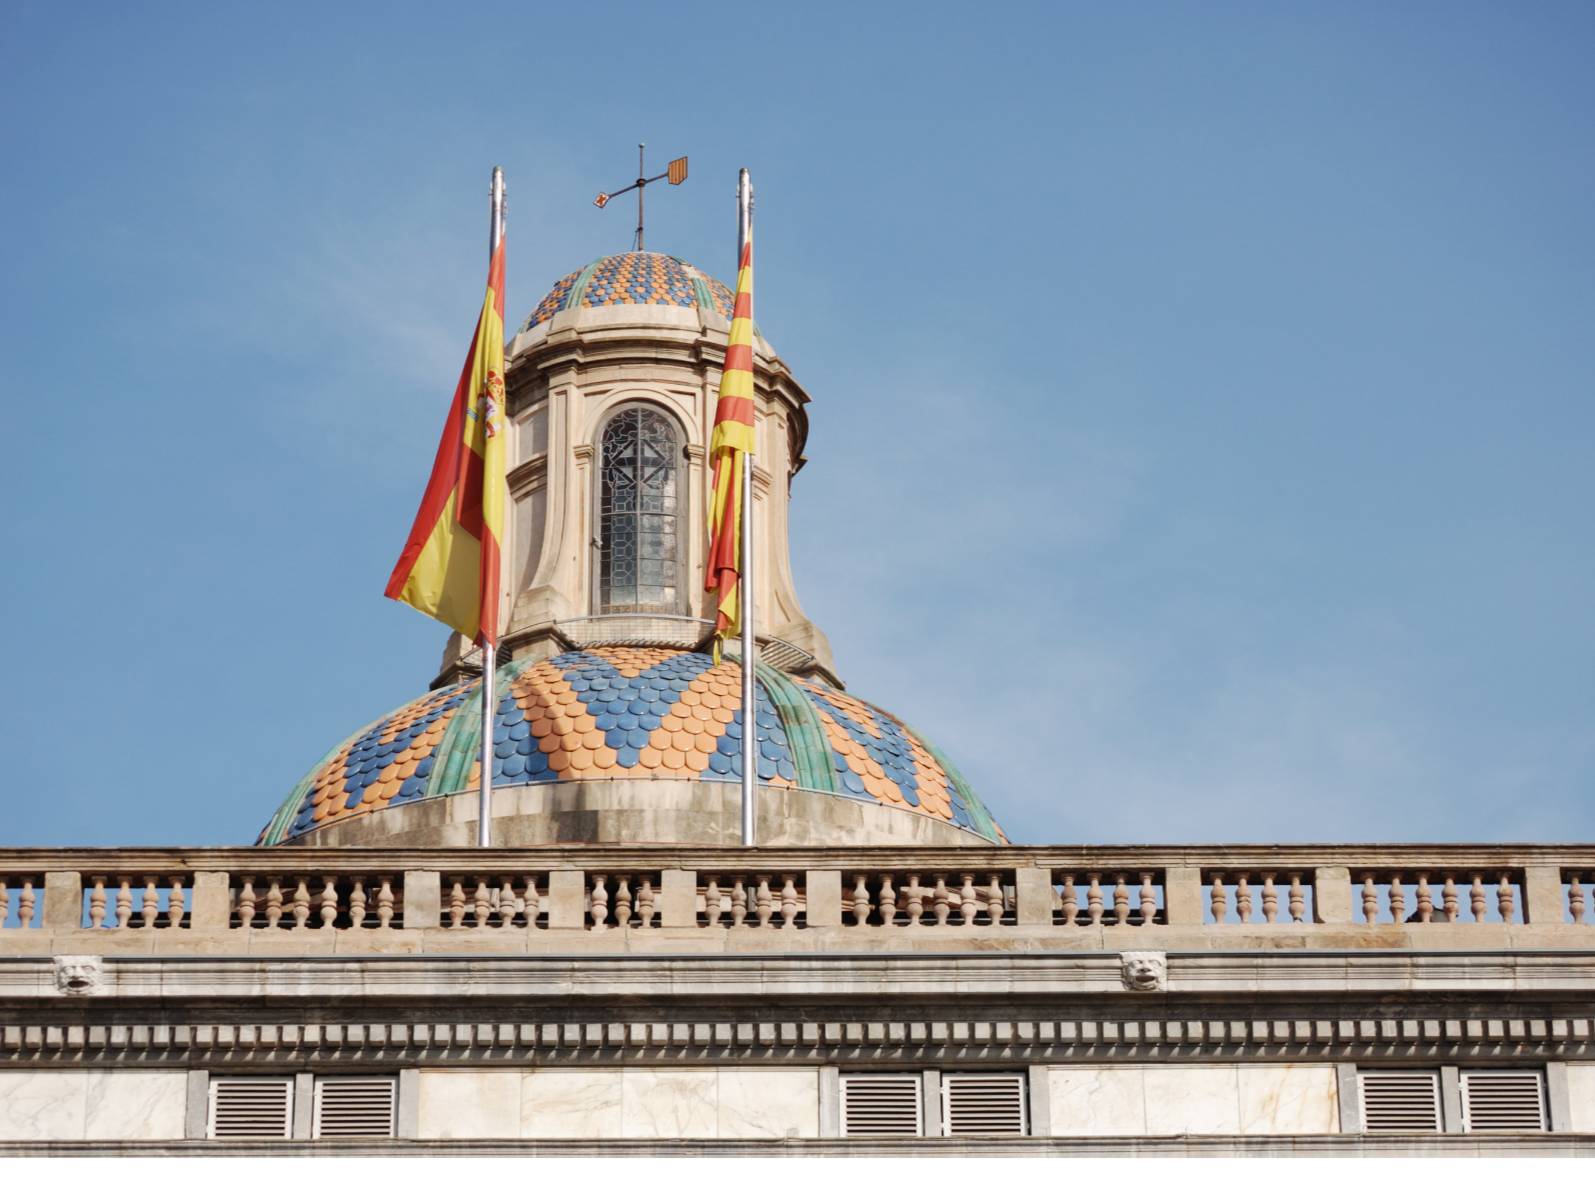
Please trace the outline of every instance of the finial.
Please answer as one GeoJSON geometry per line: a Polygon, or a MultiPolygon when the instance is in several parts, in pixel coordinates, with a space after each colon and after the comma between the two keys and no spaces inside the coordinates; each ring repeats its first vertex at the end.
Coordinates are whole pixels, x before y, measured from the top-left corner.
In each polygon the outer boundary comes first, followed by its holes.
{"type": "Polygon", "coordinates": [[[595,206],[603,209],[611,199],[635,189],[638,194],[638,218],[634,236],[634,249],[640,251],[644,249],[644,193],[647,185],[665,179],[672,185],[678,185],[686,180],[688,173],[688,160],[685,156],[669,161],[666,172],[647,178],[644,161],[645,143],[638,143],[639,157],[638,175],[634,182],[614,193],[600,192],[594,200],[595,206]]]}

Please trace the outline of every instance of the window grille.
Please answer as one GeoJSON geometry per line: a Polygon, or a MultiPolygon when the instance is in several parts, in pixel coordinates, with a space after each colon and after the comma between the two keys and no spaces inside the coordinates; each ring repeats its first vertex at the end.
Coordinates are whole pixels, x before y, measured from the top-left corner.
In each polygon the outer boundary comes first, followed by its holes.
{"type": "Polygon", "coordinates": [[[1397,1071],[1366,1071],[1359,1073],[1364,1131],[1372,1133],[1389,1132],[1439,1132],[1441,1127],[1438,1072],[1401,1069],[1397,1071]]]}
{"type": "Polygon", "coordinates": [[[1025,1135],[1027,1131],[1027,1109],[1025,1075],[1021,1073],[989,1072],[944,1073],[942,1079],[942,1107],[946,1134],[990,1136],[1005,1135],[1025,1135]]]}
{"type": "Polygon", "coordinates": [[[843,1137],[918,1136],[923,1134],[923,1113],[921,1095],[921,1077],[917,1074],[892,1074],[865,1073],[841,1076],[841,1120],[843,1137]]]}
{"type": "Polygon", "coordinates": [[[278,1077],[217,1077],[210,1082],[209,1134],[210,1138],[288,1138],[292,1135],[293,1079],[278,1077]]]}
{"type": "Polygon", "coordinates": [[[1547,1129],[1544,1078],[1540,1072],[1532,1070],[1482,1070],[1462,1072],[1461,1079],[1464,1132],[1494,1132],[1543,1131],[1547,1129]]]}
{"type": "Polygon", "coordinates": [[[395,1131],[396,1079],[390,1076],[318,1077],[315,1085],[314,1136],[318,1138],[347,1137],[393,1137],[395,1131]]]}
{"type": "Polygon", "coordinates": [[[605,426],[601,443],[598,525],[598,613],[678,613],[681,568],[677,534],[680,443],[673,422],[664,414],[642,406],[619,411],[605,426]]]}

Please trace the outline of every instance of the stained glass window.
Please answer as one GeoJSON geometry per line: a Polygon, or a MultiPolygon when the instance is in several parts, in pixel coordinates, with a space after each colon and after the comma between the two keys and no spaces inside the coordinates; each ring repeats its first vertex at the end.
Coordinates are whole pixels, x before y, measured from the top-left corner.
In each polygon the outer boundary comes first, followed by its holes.
{"type": "Polygon", "coordinates": [[[622,410],[606,424],[602,438],[600,472],[598,572],[598,613],[639,611],[677,613],[680,566],[678,551],[678,468],[680,449],[674,425],[665,415],[647,408],[637,407],[622,410]]]}

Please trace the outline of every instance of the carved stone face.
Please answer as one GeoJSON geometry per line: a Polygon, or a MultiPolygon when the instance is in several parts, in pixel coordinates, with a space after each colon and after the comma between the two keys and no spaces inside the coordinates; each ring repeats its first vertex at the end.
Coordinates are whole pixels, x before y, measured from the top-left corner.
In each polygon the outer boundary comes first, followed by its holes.
{"type": "Polygon", "coordinates": [[[1167,966],[1165,953],[1157,951],[1133,951],[1120,954],[1122,982],[1127,990],[1141,992],[1157,992],[1166,991],[1167,966]]]}
{"type": "Polygon", "coordinates": [[[64,995],[79,996],[95,995],[102,990],[104,979],[102,959],[97,956],[59,956],[54,959],[55,967],[54,979],[57,990],[64,995]]]}

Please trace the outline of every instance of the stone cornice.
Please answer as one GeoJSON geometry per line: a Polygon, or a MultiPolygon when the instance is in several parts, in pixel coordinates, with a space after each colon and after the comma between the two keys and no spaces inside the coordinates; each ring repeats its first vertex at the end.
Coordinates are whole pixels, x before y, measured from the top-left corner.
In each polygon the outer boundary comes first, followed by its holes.
{"type": "Polygon", "coordinates": [[[169,871],[175,868],[226,870],[360,869],[369,871],[419,869],[471,872],[532,869],[607,870],[678,868],[759,871],[830,869],[871,871],[886,868],[958,871],[1050,866],[1125,872],[1173,867],[1262,871],[1337,866],[1415,872],[1445,868],[1482,871],[1539,866],[1595,869],[1595,844],[1306,843],[1302,844],[1124,845],[1037,845],[945,848],[882,846],[824,846],[745,848],[704,846],[588,846],[573,844],[507,849],[444,848],[174,847],[0,847],[0,872],[51,871],[169,871]]]}
{"type": "Polygon", "coordinates": [[[890,994],[894,1004],[917,1000],[1007,1000],[1109,996],[1128,1007],[1146,1007],[1182,997],[1233,996],[1339,1001],[1351,995],[1469,994],[1580,1001],[1595,1012],[1595,954],[1594,949],[1498,952],[1328,951],[1168,952],[1166,993],[1125,992],[1118,953],[832,953],[824,955],[598,955],[525,957],[488,954],[307,957],[105,956],[104,997],[63,997],[55,991],[53,962],[48,958],[0,958],[0,1001],[43,999],[89,1010],[111,1000],[207,1001],[339,1000],[349,998],[413,1001],[446,992],[463,1001],[651,999],[666,993],[673,1000],[797,999],[835,1003],[890,994]]]}

